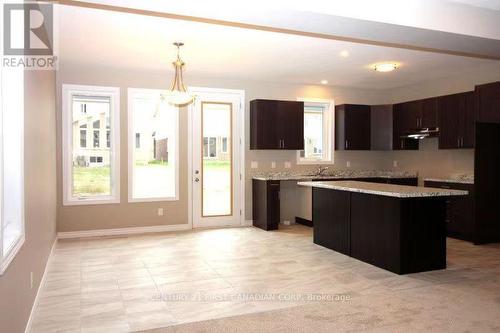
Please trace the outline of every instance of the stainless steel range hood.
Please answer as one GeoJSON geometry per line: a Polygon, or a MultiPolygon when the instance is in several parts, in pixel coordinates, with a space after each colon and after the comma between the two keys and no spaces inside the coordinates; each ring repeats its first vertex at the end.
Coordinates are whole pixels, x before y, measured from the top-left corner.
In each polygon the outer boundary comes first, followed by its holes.
{"type": "Polygon", "coordinates": [[[438,127],[435,127],[431,128],[425,128],[417,129],[414,131],[408,132],[401,136],[401,138],[406,139],[414,139],[419,140],[427,138],[436,137],[437,137],[439,133],[439,129],[438,127]]]}

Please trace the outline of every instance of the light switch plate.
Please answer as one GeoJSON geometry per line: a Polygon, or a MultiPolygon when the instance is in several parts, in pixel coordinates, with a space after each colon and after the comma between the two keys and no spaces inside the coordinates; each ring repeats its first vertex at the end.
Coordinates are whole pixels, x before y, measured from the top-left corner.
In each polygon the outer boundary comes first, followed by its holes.
{"type": "Polygon", "coordinates": [[[273,161],[271,163],[271,168],[274,168],[272,169],[276,168],[276,163],[277,162],[273,161]]]}
{"type": "Polygon", "coordinates": [[[258,167],[258,162],[256,161],[251,161],[251,169],[257,169],[258,167]]]}
{"type": "Polygon", "coordinates": [[[158,208],[158,213],[157,211],[158,216],[163,216],[164,214],[164,209],[162,208],[158,208]]]}
{"type": "Polygon", "coordinates": [[[287,168],[291,168],[291,162],[287,161],[284,163],[284,167],[287,168]]]}

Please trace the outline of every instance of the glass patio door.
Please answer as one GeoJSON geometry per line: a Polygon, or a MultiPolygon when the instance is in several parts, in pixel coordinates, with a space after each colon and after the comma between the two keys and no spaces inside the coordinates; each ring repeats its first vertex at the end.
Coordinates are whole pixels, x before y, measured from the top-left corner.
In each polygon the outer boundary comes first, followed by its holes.
{"type": "Polygon", "coordinates": [[[241,152],[239,119],[241,95],[235,91],[203,89],[203,91],[196,93],[197,97],[191,110],[193,119],[192,142],[193,152],[192,161],[193,227],[200,227],[240,225],[240,191],[241,187],[240,172],[240,152],[241,152]]]}

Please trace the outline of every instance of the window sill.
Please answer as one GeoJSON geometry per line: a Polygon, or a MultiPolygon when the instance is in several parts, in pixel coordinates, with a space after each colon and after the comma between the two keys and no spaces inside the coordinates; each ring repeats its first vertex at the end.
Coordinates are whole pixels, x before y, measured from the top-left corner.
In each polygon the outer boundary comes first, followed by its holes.
{"type": "Polygon", "coordinates": [[[178,196],[175,197],[171,197],[155,198],[129,198],[128,201],[130,203],[138,203],[157,202],[161,202],[176,201],[180,200],[178,196]]]}
{"type": "Polygon", "coordinates": [[[112,197],[114,198],[91,199],[77,199],[73,198],[68,200],[68,199],[63,202],[63,206],[68,206],[89,205],[94,205],[115,204],[119,204],[120,200],[116,198],[112,197]]]}
{"type": "Polygon", "coordinates": [[[333,165],[334,163],[333,161],[329,160],[307,160],[301,159],[303,160],[297,160],[296,164],[299,165],[333,165]]]}
{"type": "Polygon", "coordinates": [[[0,276],[4,274],[8,267],[15,257],[20,250],[25,241],[25,237],[26,236],[22,235],[11,248],[8,252],[6,257],[2,258],[0,258],[1,259],[0,264],[0,276]]]}

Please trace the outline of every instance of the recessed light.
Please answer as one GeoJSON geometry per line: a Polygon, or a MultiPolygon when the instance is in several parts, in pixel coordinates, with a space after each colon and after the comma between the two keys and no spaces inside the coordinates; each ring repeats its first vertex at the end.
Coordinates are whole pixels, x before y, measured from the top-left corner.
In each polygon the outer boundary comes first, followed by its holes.
{"type": "Polygon", "coordinates": [[[323,79],[323,80],[320,81],[320,83],[324,85],[328,84],[328,80],[323,79]]]}
{"type": "Polygon", "coordinates": [[[378,63],[380,64],[375,64],[373,67],[374,70],[380,72],[389,72],[393,71],[399,67],[397,63],[378,63]]]}
{"type": "Polygon", "coordinates": [[[340,52],[340,56],[344,57],[348,57],[349,56],[349,52],[346,50],[344,50],[340,52]]]}

